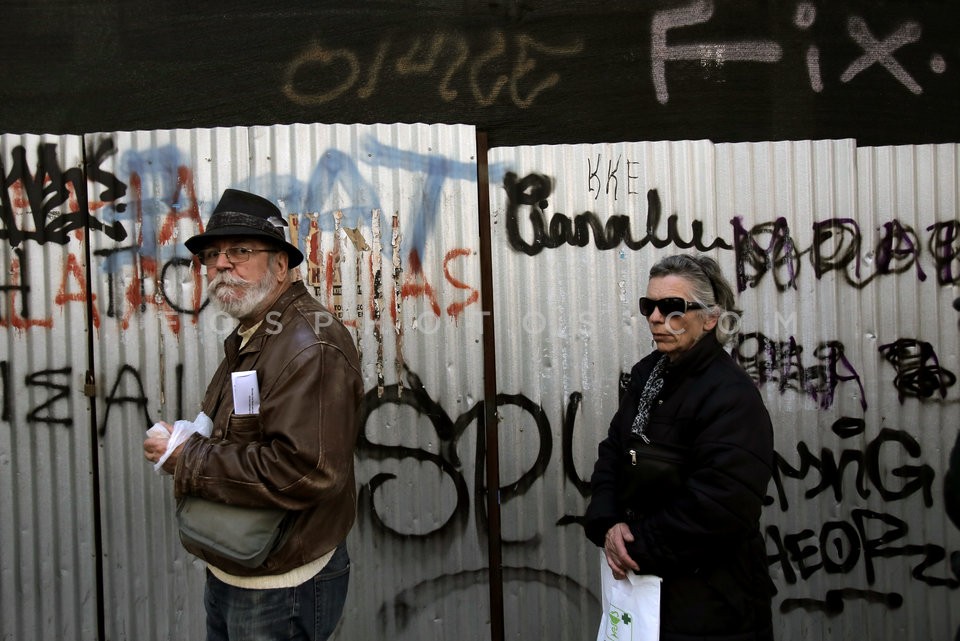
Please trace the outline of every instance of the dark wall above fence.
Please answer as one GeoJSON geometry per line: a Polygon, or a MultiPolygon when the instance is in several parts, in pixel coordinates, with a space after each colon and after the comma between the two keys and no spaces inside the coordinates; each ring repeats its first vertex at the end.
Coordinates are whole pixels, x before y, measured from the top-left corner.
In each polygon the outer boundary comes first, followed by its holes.
{"type": "Polygon", "coordinates": [[[586,2],[582,0],[297,0],[289,2],[120,1],[93,0],[18,2],[0,1],[0,131],[63,133],[309,122],[465,122],[487,132],[491,146],[530,144],[706,138],[716,141],[853,138],[863,145],[960,142],[960,2],[940,0],[880,1],[832,0],[781,2],[707,0],[586,2]]]}

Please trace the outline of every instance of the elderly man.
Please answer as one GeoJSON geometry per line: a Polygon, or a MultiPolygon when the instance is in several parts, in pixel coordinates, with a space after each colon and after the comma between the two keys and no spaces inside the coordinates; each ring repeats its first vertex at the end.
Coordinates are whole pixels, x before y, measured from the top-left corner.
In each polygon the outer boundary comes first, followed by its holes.
{"type": "Polygon", "coordinates": [[[240,322],[224,342],[225,356],[206,391],[201,410],[213,422],[210,437],[194,434],[167,454],[168,433],[144,441],[145,458],[156,463],[164,456],[163,469],[173,475],[177,500],[193,495],[224,505],[254,508],[281,508],[287,512],[285,535],[256,568],[221,555],[181,535],[185,549],[207,562],[205,598],[208,641],[325,639],[333,632],[344,608],[350,567],[344,540],[356,517],[354,462],[362,384],[357,351],[349,333],[335,317],[309,294],[302,282],[289,279],[289,271],[303,261],[303,254],[285,239],[281,211],[268,200],[243,191],[227,189],[212,214],[206,231],[185,241],[206,269],[209,297],[218,308],[240,322]],[[260,398],[259,413],[240,414],[235,411],[231,373],[254,372],[260,398]]]}

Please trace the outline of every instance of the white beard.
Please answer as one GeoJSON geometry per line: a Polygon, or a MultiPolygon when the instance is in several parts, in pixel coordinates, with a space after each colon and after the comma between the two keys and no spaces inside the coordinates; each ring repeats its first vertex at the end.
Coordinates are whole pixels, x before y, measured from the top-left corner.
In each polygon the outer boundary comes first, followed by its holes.
{"type": "Polygon", "coordinates": [[[219,273],[208,283],[208,289],[211,300],[219,310],[237,319],[249,318],[265,301],[273,291],[277,281],[269,268],[259,281],[251,282],[235,276],[225,271],[219,273]],[[241,290],[238,295],[235,290],[241,290]]]}

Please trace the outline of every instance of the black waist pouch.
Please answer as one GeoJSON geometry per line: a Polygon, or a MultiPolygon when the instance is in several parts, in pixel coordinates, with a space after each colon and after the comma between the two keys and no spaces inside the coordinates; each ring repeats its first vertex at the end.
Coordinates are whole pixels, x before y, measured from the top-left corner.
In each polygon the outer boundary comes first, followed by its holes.
{"type": "Polygon", "coordinates": [[[680,489],[685,483],[688,448],[654,441],[641,437],[631,437],[625,448],[620,467],[620,486],[618,497],[622,505],[630,507],[649,505],[680,489]]]}

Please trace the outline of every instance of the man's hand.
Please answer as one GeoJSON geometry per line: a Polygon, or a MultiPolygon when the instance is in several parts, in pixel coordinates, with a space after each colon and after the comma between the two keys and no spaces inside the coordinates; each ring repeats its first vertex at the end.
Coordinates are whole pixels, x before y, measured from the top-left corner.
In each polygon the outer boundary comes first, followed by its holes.
{"type": "Polygon", "coordinates": [[[634,537],[626,523],[621,522],[611,527],[606,534],[604,546],[605,557],[615,579],[620,580],[626,578],[628,571],[639,571],[639,567],[628,554],[625,545],[634,541],[634,537]]]}
{"type": "MultiPolygon", "coordinates": [[[[143,445],[144,455],[147,460],[155,464],[163,456],[167,449],[169,442],[169,434],[173,432],[173,428],[170,424],[163,422],[159,422],[167,431],[167,436],[151,436],[145,439],[143,445]]],[[[170,455],[164,462],[162,469],[172,474],[175,471],[177,458],[183,445],[181,443],[170,455]]]]}

